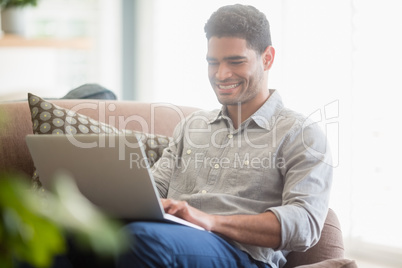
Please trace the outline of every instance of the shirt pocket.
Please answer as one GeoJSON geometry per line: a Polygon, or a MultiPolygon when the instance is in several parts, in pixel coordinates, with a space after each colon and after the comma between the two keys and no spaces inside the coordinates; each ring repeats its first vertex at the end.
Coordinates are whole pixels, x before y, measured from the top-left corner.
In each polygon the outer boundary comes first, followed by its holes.
{"type": "Polygon", "coordinates": [[[276,167],[275,158],[272,152],[256,152],[252,153],[247,153],[235,156],[233,163],[233,171],[230,177],[226,181],[226,187],[227,191],[236,196],[256,200],[262,201],[266,200],[267,196],[271,195],[274,187],[277,187],[277,181],[278,176],[276,175],[278,171],[276,167]]]}
{"type": "Polygon", "coordinates": [[[190,148],[186,148],[183,152],[182,157],[176,163],[175,171],[171,179],[169,188],[173,190],[182,194],[190,194],[194,190],[196,183],[200,178],[200,173],[205,167],[204,159],[205,159],[206,150],[202,150],[190,148]]]}

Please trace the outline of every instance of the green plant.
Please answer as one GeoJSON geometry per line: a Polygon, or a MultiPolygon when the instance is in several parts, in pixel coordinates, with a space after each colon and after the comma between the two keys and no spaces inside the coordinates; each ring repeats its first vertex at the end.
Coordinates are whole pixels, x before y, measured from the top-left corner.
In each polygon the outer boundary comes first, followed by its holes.
{"type": "Polygon", "coordinates": [[[12,7],[19,7],[32,6],[36,6],[37,4],[37,0],[0,0],[0,8],[5,9],[12,7]]]}
{"type": "Polygon", "coordinates": [[[54,195],[47,192],[34,192],[30,189],[26,178],[18,174],[2,173],[0,177],[0,267],[12,267],[15,260],[28,263],[35,267],[50,267],[55,256],[64,253],[66,249],[65,237],[67,233],[75,239],[79,245],[90,250],[99,256],[115,256],[124,250],[128,244],[127,236],[121,230],[120,223],[109,218],[92,205],[79,191],[71,178],[62,174],[56,176],[54,195]]]}
{"type": "Polygon", "coordinates": [[[64,239],[60,228],[53,222],[49,220],[36,210],[32,210],[29,202],[36,202],[30,192],[27,191],[25,183],[16,175],[7,174],[2,174],[0,178],[0,267],[12,267],[13,258],[15,259],[29,263],[36,267],[48,267],[52,262],[53,255],[64,253],[65,249],[64,239]]]}

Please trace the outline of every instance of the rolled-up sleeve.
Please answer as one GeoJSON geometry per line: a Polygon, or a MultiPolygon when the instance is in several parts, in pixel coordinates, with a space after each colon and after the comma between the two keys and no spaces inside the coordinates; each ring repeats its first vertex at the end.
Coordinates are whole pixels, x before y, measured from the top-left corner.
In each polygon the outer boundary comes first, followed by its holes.
{"type": "Polygon", "coordinates": [[[326,137],[317,124],[306,121],[302,124],[295,125],[284,140],[280,150],[281,156],[286,161],[281,171],[283,176],[284,187],[282,197],[282,206],[274,207],[268,209],[276,215],[280,222],[281,226],[281,242],[279,250],[304,251],[318,242],[328,210],[329,197],[332,181],[332,164],[331,155],[326,137]]]}

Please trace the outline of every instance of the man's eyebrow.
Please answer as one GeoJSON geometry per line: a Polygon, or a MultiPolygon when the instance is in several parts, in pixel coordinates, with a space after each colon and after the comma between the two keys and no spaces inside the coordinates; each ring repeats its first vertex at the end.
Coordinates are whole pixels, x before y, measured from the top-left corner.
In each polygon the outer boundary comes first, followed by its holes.
{"type": "MultiPolygon", "coordinates": [[[[224,57],[223,60],[244,60],[248,58],[244,56],[226,56],[228,57],[224,57]]],[[[209,61],[216,61],[217,59],[213,57],[206,57],[206,60],[209,61]]]]}
{"type": "Polygon", "coordinates": [[[248,58],[244,56],[227,56],[229,57],[224,57],[224,60],[243,60],[248,58]]]}

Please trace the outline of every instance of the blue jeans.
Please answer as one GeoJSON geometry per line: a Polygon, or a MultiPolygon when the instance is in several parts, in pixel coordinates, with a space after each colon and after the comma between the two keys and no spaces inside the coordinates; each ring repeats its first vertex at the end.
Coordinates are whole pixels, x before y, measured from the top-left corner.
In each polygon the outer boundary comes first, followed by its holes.
{"type": "Polygon", "coordinates": [[[132,237],[133,240],[129,251],[118,258],[117,263],[117,267],[145,267],[149,268],[156,267],[205,267],[209,268],[214,267],[270,267],[269,265],[252,259],[249,255],[233,246],[216,234],[173,223],[143,222],[134,222],[127,225],[126,228],[132,237]]]}

